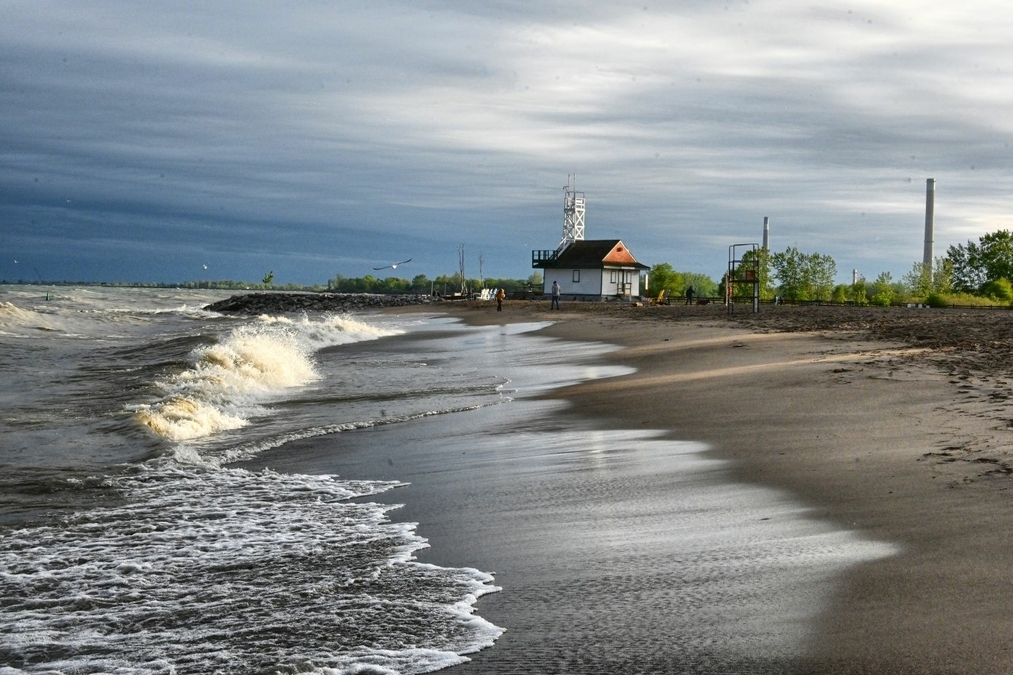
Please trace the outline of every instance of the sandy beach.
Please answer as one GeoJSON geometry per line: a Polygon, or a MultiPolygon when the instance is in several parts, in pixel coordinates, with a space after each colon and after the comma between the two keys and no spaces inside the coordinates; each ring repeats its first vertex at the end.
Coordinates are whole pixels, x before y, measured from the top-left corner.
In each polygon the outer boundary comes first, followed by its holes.
{"type": "MultiPolygon", "coordinates": [[[[548,335],[577,340],[593,336],[624,347],[604,360],[637,368],[629,377],[583,383],[551,394],[574,404],[559,415],[596,419],[606,427],[668,429],[679,438],[706,442],[713,456],[730,460],[735,480],[783,489],[812,508],[812,515],[898,547],[896,554],[853,567],[840,579],[801,652],[734,666],[729,672],[870,673],[1013,673],[1008,637],[1013,629],[1010,475],[1013,465],[1009,450],[1011,394],[1009,312],[997,311],[766,306],[756,316],[743,306],[730,315],[719,305],[638,307],[623,303],[565,304],[562,311],[548,312],[548,303],[507,302],[503,312],[482,304],[453,304],[439,309],[475,325],[553,319],[548,335]]],[[[574,672],[581,669],[519,657],[508,626],[523,622],[525,610],[494,596],[482,599],[479,612],[509,629],[498,644],[452,672],[574,672]]],[[[643,665],[640,672],[670,672],[661,658],[643,665]]],[[[455,549],[442,540],[435,550],[455,549]]]]}

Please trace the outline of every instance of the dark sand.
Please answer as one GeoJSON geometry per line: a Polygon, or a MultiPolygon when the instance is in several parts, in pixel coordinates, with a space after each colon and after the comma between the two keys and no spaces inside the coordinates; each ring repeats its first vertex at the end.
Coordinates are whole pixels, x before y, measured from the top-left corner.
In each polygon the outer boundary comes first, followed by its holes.
{"type": "Polygon", "coordinates": [[[584,481],[590,469],[579,456],[556,462],[522,454],[457,447],[439,418],[373,431],[386,436],[370,446],[414,449],[385,457],[358,451],[353,436],[305,443],[291,467],[271,462],[272,468],[335,472],[347,477],[396,478],[412,485],[383,495],[384,500],[407,504],[394,518],[416,522],[433,547],[418,554],[420,561],[452,566],[467,564],[493,573],[505,591],[480,598],[476,613],[507,630],[497,643],[446,673],[849,673],[876,674],[1013,673],[1008,637],[1013,634],[1013,503],[1008,489],[1013,461],[1008,450],[1013,384],[1007,312],[765,306],[758,316],[740,307],[730,318],[721,305],[637,307],[624,303],[565,304],[562,311],[549,312],[547,302],[507,301],[501,313],[490,303],[449,303],[416,311],[442,311],[473,324],[555,320],[547,334],[574,340],[604,340],[624,347],[602,359],[638,369],[628,377],[594,381],[552,392],[551,398],[573,402],[536,423],[557,428],[668,429],[674,438],[708,443],[711,456],[730,460],[733,480],[779,489],[812,508],[811,516],[899,548],[899,554],[851,567],[825,588],[796,587],[783,592],[820,610],[804,627],[771,610],[770,634],[804,636],[797,649],[773,652],[760,640],[751,651],[735,644],[734,616],[709,626],[712,644],[682,644],[683,618],[674,589],[684,585],[678,560],[669,557],[662,496],[682,489],[656,457],[614,464],[610,474],[618,483],[584,481]],[[638,540],[625,551],[595,544],[591,512],[604,502],[619,509],[631,490],[643,504],[662,504],[639,529],[657,532],[657,542],[638,540]]]}
{"type": "MultiPolygon", "coordinates": [[[[721,306],[632,307],[621,303],[564,305],[564,311],[547,312],[547,303],[507,303],[502,314],[481,305],[451,307],[450,312],[472,323],[553,318],[559,322],[548,333],[578,340],[593,335],[626,347],[606,360],[638,368],[635,376],[569,387],[554,394],[577,403],[571,414],[613,421],[618,428],[671,428],[679,438],[706,441],[718,456],[734,459],[733,477],[786,490],[815,508],[814,515],[901,547],[900,554],[855,567],[843,578],[802,656],[769,665],[769,672],[842,673],[1012,673],[1013,659],[1009,638],[1013,633],[1013,501],[1010,494],[1013,363],[1012,315],[1005,311],[764,306],[757,316],[740,307],[730,318],[721,306]]],[[[452,672],[525,672],[522,667],[497,667],[497,663],[519,663],[504,635],[501,643],[452,672]]],[[[664,662],[645,664],[640,672],[722,672],[664,667],[664,662]]],[[[544,664],[526,672],[574,672],[544,664]]],[[[496,622],[486,611],[495,595],[479,602],[479,612],[496,622]]],[[[724,672],[761,672],[748,667],[724,672]]]]}

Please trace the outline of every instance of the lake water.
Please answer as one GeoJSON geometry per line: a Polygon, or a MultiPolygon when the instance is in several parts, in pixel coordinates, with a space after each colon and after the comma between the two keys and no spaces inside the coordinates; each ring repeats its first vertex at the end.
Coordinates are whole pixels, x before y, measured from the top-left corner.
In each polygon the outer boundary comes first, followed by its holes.
{"type": "MultiPolygon", "coordinates": [[[[522,596],[523,549],[551,532],[571,576],[543,572],[542,593],[560,609],[571,606],[607,613],[648,573],[622,555],[643,558],[662,543],[685,552],[660,580],[655,600],[680,607],[679,636],[687,650],[791,652],[805,635],[766,630],[764,617],[772,612],[802,624],[819,610],[820,598],[799,602],[799,588],[820,590],[845,567],[893,551],[808,519],[804,509],[780,493],[728,483],[721,462],[703,458],[699,444],[663,440],[660,432],[560,427],[553,422],[554,405],[531,400],[535,394],[575,381],[619,376],[629,371],[599,362],[610,345],[565,343],[538,335],[539,323],[469,328],[432,313],[237,317],[202,310],[226,292],[131,288],[1,286],[0,294],[0,599],[0,673],[427,672],[459,664],[486,647],[482,660],[495,663],[498,640],[537,640],[519,627],[495,624],[480,616],[486,593],[492,609],[522,596]],[[427,484],[458,505],[441,523],[455,532],[496,532],[496,521],[537,522],[541,538],[507,547],[475,546],[425,552],[443,564],[418,561],[421,550],[450,537],[428,536],[411,518],[423,509],[427,484]],[[599,560],[603,541],[616,550],[621,586],[573,592],[573,574],[599,560]],[[473,485],[433,482],[425,471],[467,453],[473,485]],[[358,463],[347,479],[339,461],[312,458],[339,444],[356,447],[358,463]],[[474,498],[509,477],[502,501],[474,498]],[[567,525],[587,517],[598,511],[595,533],[567,525]],[[398,476],[398,453],[410,452],[414,460],[398,476]],[[720,630],[732,615],[736,631],[720,630]],[[305,471],[326,463],[333,471],[305,471]]],[[[541,646],[565,651],[567,637],[543,632],[541,646]]]]}

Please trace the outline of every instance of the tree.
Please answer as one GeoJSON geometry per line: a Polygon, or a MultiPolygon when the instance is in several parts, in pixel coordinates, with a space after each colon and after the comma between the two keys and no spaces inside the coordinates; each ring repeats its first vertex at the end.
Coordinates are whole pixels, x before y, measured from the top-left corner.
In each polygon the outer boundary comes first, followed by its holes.
{"type": "Polygon", "coordinates": [[[814,252],[810,254],[808,270],[812,291],[813,299],[822,300],[829,300],[830,298],[836,274],[836,264],[831,256],[814,252]]]}
{"type": "Polygon", "coordinates": [[[924,298],[933,293],[949,293],[951,289],[951,284],[953,265],[949,259],[944,257],[936,257],[933,270],[927,269],[924,263],[914,263],[912,269],[902,277],[902,282],[907,293],[916,298],[924,298]]]}
{"type": "Polygon", "coordinates": [[[931,271],[925,263],[920,263],[916,262],[910,271],[905,274],[902,279],[908,290],[913,296],[922,297],[926,296],[931,293],[932,279],[931,271]]]}
{"type": "Polygon", "coordinates": [[[410,282],[406,279],[402,279],[394,277],[388,277],[379,283],[377,288],[375,288],[375,292],[387,294],[405,294],[410,292],[410,282]]]}
{"type": "Polygon", "coordinates": [[[794,247],[790,247],[783,252],[770,254],[770,264],[779,283],[781,294],[785,299],[793,301],[802,300],[830,300],[836,274],[836,264],[832,257],[817,252],[806,254],[794,247]]]}
{"type": "MultiPolygon", "coordinates": [[[[482,285],[479,279],[462,279],[459,272],[453,275],[441,275],[432,281],[423,274],[416,275],[411,280],[397,277],[389,277],[379,279],[370,275],[360,278],[348,278],[338,274],[327,282],[327,291],[343,293],[408,294],[428,294],[434,291],[441,293],[454,293],[463,286],[476,290],[482,285]]],[[[536,279],[536,287],[541,288],[541,274],[529,276],[527,280],[485,278],[485,287],[504,288],[509,292],[527,290],[532,279],[536,279]]]]}
{"type": "Polygon", "coordinates": [[[1002,278],[1013,279],[1013,234],[1006,229],[982,235],[977,243],[970,241],[965,245],[952,245],[948,248],[946,257],[952,266],[952,284],[954,290],[973,293],[978,292],[988,282],[1002,278]]]}
{"type": "Polygon", "coordinates": [[[851,285],[851,296],[856,305],[863,306],[868,304],[867,284],[864,278],[859,278],[856,282],[851,285]]]}
{"type": "Polygon", "coordinates": [[[685,287],[693,286],[695,293],[697,297],[714,297],[719,296],[718,289],[718,284],[710,277],[702,273],[692,272],[684,272],[682,274],[685,286],[681,292],[685,293],[685,287]]]}
{"type": "Polygon", "coordinates": [[[881,306],[889,306],[893,300],[894,294],[894,290],[892,286],[892,275],[888,272],[882,272],[873,284],[873,295],[870,301],[871,304],[881,306]]]}
{"type": "Polygon", "coordinates": [[[693,286],[696,297],[712,297],[718,294],[717,283],[705,274],[693,272],[678,272],[668,263],[660,263],[653,266],[649,272],[649,287],[646,292],[655,297],[663,289],[667,291],[668,297],[683,296],[688,287],[693,286]]]}
{"type": "Polygon", "coordinates": [[[682,274],[675,271],[670,263],[658,263],[651,267],[649,274],[649,285],[648,292],[656,297],[662,290],[666,290],[668,296],[681,295],[685,289],[685,281],[682,274]]]}
{"type": "Polygon", "coordinates": [[[460,272],[450,275],[439,275],[434,281],[435,290],[441,294],[450,294],[458,292],[465,285],[465,281],[460,272]]]}
{"type": "MultiPolygon", "coordinates": [[[[754,251],[750,250],[743,254],[735,279],[741,279],[744,271],[753,270],[754,263],[758,271],[759,283],[759,296],[761,300],[771,300],[777,292],[771,282],[772,276],[770,254],[768,250],[763,247],[754,251]]],[[[736,283],[733,288],[734,296],[750,298],[753,296],[753,285],[749,283],[736,283]]]]}
{"type": "Polygon", "coordinates": [[[411,292],[417,294],[429,294],[432,290],[431,281],[423,274],[418,274],[411,280],[411,292]]]}
{"type": "Polygon", "coordinates": [[[790,247],[783,252],[771,254],[771,263],[773,272],[779,283],[781,295],[788,300],[810,299],[805,296],[805,284],[803,268],[802,254],[794,247],[790,247]]]}
{"type": "Polygon", "coordinates": [[[978,257],[977,245],[969,241],[967,245],[950,245],[947,250],[947,260],[949,260],[953,270],[953,286],[956,291],[969,293],[973,292],[983,284],[985,280],[981,269],[977,267],[976,258],[978,257]]]}
{"type": "Polygon", "coordinates": [[[944,257],[937,257],[935,260],[935,267],[933,274],[931,288],[932,292],[936,293],[947,294],[952,291],[953,277],[953,263],[944,257]]]}
{"type": "Polygon", "coordinates": [[[273,270],[267,273],[263,278],[263,283],[266,285],[271,285],[274,277],[273,270]]]}

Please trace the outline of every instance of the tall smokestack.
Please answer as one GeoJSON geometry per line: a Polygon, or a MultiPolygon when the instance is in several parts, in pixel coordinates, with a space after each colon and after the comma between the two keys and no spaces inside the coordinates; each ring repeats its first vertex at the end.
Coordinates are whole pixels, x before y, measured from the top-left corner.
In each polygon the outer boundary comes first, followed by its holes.
{"type": "Polygon", "coordinates": [[[931,275],[933,262],[934,224],[934,204],[935,182],[934,178],[927,178],[926,183],[925,235],[923,259],[923,268],[931,275]]]}
{"type": "Polygon", "coordinates": [[[769,217],[764,217],[763,222],[763,234],[762,245],[763,249],[769,250],[769,217]]]}

